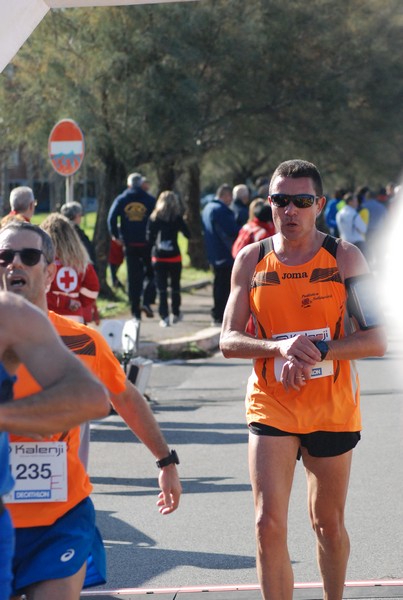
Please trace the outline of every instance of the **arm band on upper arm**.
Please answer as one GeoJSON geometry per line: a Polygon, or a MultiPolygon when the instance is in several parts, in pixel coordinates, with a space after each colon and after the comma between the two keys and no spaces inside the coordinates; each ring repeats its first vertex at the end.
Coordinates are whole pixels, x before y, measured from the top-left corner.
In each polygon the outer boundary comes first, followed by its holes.
{"type": "Polygon", "coordinates": [[[348,278],[345,281],[347,293],[347,309],[349,316],[356,319],[361,330],[366,330],[383,325],[382,311],[376,291],[376,283],[372,274],[368,273],[357,276],[348,278]]]}

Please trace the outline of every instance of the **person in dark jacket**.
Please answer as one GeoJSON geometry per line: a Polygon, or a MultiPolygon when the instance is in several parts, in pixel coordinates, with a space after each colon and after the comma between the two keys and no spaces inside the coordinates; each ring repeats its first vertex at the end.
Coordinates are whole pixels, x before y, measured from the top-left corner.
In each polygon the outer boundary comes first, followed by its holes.
{"type": "Polygon", "coordinates": [[[166,327],[177,322],[181,319],[180,309],[181,301],[180,282],[182,267],[181,253],[178,244],[178,233],[181,232],[186,238],[190,238],[190,232],[182,216],[182,208],[179,198],[171,191],[164,191],[158,197],[155,208],[149,219],[147,227],[147,238],[152,248],[152,262],[155,273],[159,299],[160,326],[166,327]],[[171,318],[169,318],[168,299],[168,281],[170,281],[171,293],[171,318]]]}
{"type": "Polygon", "coordinates": [[[233,197],[231,205],[231,208],[234,212],[236,221],[239,226],[243,226],[248,220],[249,216],[250,192],[248,187],[244,184],[239,184],[234,187],[232,193],[233,197]]]}
{"type": "Polygon", "coordinates": [[[232,188],[227,184],[223,184],[218,189],[215,198],[206,204],[202,212],[202,222],[204,233],[204,238],[208,260],[214,271],[213,296],[213,306],[212,310],[213,324],[221,327],[224,311],[230,290],[231,273],[234,260],[232,256],[232,246],[241,226],[237,223],[233,212],[230,207],[232,199],[232,188]]]}
{"type": "Polygon", "coordinates": [[[133,173],[128,176],[127,189],[114,200],[109,212],[107,222],[111,237],[125,248],[128,282],[128,292],[132,315],[135,319],[140,320],[142,310],[149,317],[153,318],[153,312],[150,305],[154,300],[155,294],[155,287],[152,275],[150,247],[146,237],[146,229],[148,219],[155,207],[155,198],[141,187],[142,177],[139,173],[133,173]]]}

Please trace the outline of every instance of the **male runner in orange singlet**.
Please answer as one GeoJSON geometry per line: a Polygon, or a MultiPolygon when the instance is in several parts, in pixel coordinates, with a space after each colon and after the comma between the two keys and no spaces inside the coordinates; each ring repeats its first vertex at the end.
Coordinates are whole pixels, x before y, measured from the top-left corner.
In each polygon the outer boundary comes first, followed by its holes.
{"type": "Polygon", "coordinates": [[[293,575],[287,544],[287,514],[297,456],[302,458],[307,477],[309,514],[317,541],[317,556],[324,587],[324,600],[341,600],[349,553],[349,538],[343,520],[353,449],[360,439],[361,420],[359,402],[359,382],[354,360],[370,356],[382,356],[386,349],[385,331],[374,318],[373,305],[362,312],[362,305],[368,302],[368,294],[358,294],[358,301],[352,306],[353,295],[369,276],[367,263],[357,247],[326,235],[317,229],[316,220],[325,204],[320,173],[313,164],[300,160],[291,160],[280,164],[273,174],[269,189],[269,198],[277,233],[270,239],[245,247],[237,257],[233,271],[231,291],[224,318],[220,346],[225,357],[254,358],[254,368],[247,387],[246,403],[249,431],[249,464],[256,512],[257,568],[264,600],[291,600],[293,592],[293,575]],[[256,337],[244,332],[251,312],[256,326],[256,337]]]}

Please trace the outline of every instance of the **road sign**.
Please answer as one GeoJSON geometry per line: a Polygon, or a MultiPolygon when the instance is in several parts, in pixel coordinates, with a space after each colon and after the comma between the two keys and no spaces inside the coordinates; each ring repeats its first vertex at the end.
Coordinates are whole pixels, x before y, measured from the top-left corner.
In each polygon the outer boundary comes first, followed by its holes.
{"type": "Polygon", "coordinates": [[[79,126],[72,119],[63,119],[54,126],[50,134],[48,144],[48,153],[53,167],[57,173],[66,177],[73,175],[81,166],[84,156],[84,136],[79,126]]]}

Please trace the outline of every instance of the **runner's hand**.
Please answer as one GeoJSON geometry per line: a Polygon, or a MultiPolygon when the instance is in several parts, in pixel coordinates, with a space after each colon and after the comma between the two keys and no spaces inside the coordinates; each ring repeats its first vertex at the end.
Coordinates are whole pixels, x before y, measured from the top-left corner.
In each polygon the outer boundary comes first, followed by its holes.
{"type": "Polygon", "coordinates": [[[160,513],[164,515],[169,514],[178,508],[182,489],[177,470],[175,465],[170,465],[161,469],[159,475],[159,484],[161,491],[159,494],[157,504],[160,513]]]}

